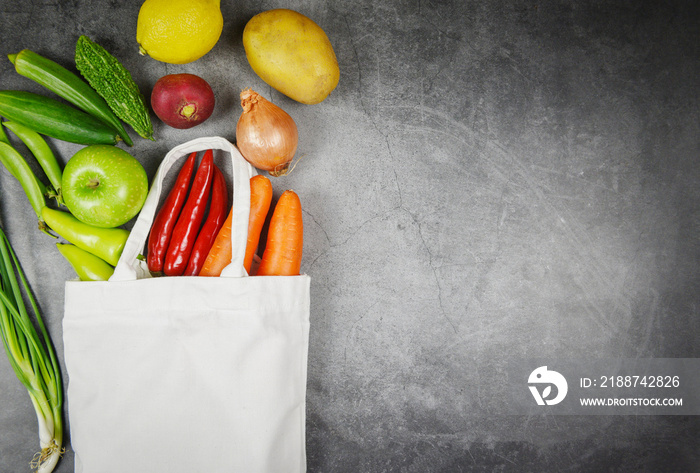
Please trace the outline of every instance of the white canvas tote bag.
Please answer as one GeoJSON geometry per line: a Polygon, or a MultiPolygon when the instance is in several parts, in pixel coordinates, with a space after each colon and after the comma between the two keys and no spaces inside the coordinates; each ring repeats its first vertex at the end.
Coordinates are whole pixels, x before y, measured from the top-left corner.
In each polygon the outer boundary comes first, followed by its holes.
{"type": "Polygon", "coordinates": [[[196,139],[170,150],[159,167],[148,197],[134,225],[112,279],[101,282],[67,281],[65,286],[64,347],[68,377],[67,400],[71,445],[75,455],[75,473],[209,473],[304,472],[306,468],[305,435],[305,409],[310,299],[310,279],[307,275],[249,277],[243,267],[250,202],[249,180],[256,172],[229,142],[221,137],[196,139]],[[145,262],[140,260],[163,189],[164,178],[170,168],[192,152],[214,149],[215,159],[231,161],[233,180],[232,262],[219,277],[150,277],[145,262]]]}

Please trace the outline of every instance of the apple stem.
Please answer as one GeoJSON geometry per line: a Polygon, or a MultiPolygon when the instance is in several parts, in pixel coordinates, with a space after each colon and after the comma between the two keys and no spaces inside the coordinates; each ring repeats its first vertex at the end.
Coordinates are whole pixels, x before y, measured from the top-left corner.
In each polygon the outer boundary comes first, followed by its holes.
{"type": "Polygon", "coordinates": [[[96,189],[100,184],[100,180],[97,178],[91,178],[88,183],[87,186],[92,189],[96,189]]]}

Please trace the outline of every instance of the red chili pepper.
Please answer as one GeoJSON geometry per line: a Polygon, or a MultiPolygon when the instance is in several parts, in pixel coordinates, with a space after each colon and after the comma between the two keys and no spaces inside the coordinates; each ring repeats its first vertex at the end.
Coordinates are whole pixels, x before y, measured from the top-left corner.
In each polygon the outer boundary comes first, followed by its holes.
{"type": "Polygon", "coordinates": [[[194,276],[198,275],[205,261],[217,235],[228,215],[228,192],[225,177],[218,167],[214,164],[214,180],[212,186],[211,200],[209,206],[209,213],[197,237],[186,269],[183,275],[188,276],[194,276]]]}
{"type": "Polygon", "coordinates": [[[195,176],[189,195],[175,226],[172,233],[172,237],[165,257],[164,272],[166,276],[177,276],[182,275],[188,262],[196,238],[205,214],[213,179],[213,150],[207,150],[202,159],[195,176]]]}
{"type": "Polygon", "coordinates": [[[156,273],[162,272],[166,252],[171,238],[172,232],[184,203],[185,203],[196,160],[197,152],[192,152],[183,165],[177,177],[173,187],[157,215],[151,228],[148,243],[147,260],[147,264],[150,271],[156,273]]]}

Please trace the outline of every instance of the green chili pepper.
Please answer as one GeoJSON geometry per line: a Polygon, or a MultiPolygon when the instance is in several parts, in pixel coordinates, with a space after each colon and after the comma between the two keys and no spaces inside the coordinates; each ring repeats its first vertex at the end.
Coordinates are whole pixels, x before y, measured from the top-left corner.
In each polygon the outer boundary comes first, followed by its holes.
{"type": "Polygon", "coordinates": [[[61,237],[88,252],[102,259],[114,267],[118,261],[130,232],[121,228],[102,228],[93,226],[80,221],[70,213],[44,206],[42,213],[43,219],[50,228],[61,237]]]}
{"type": "Polygon", "coordinates": [[[59,251],[71,265],[81,281],[105,281],[109,279],[114,271],[113,267],[100,258],[72,244],[57,243],[56,245],[59,251]]]}

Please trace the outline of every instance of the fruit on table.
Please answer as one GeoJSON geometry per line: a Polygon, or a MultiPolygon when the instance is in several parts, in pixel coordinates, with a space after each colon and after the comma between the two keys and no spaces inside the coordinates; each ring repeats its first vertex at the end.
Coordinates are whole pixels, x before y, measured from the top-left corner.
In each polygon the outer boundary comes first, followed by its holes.
{"type": "Polygon", "coordinates": [[[269,101],[256,92],[248,88],[242,91],[240,95],[243,111],[236,125],[236,142],[238,148],[245,159],[257,168],[268,171],[271,175],[276,177],[288,174],[298,146],[298,129],[292,117],[280,107],[269,101]]]}
{"type": "Polygon", "coordinates": [[[248,21],[243,31],[243,43],[248,61],[251,67],[267,84],[296,101],[306,104],[315,104],[324,100],[337,86],[339,79],[339,67],[333,48],[325,32],[314,21],[295,11],[287,9],[274,9],[257,14],[248,21]]]}
{"type": "Polygon", "coordinates": [[[122,149],[107,145],[94,145],[83,148],[69,159],[63,171],[62,190],[65,205],[78,220],[97,227],[110,228],[119,226],[127,222],[139,212],[145,201],[148,191],[148,182],[145,170],[139,161],[122,149]]]}
{"type": "Polygon", "coordinates": [[[71,265],[81,281],[107,281],[112,275],[115,269],[102,259],[85,250],[73,244],[57,243],[56,245],[58,250],[71,265]]]}
{"type": "Polygon", "coordinates": [[[60,190],[62,175],[62,170],[57,158],[53,151],[44,138],[39,134],[27,127],[18,123],[5,121],[0,128],[6,127],[14,133],[32,153],[34,157],[44,172],[53,188],[51,193],[57,200],[59,204],[64,203],[60,194],[60,190]]]}
{"type": "Polygon", "coordinates": [[[225,222],[229,212],[228,197],[228,191],[225,177],[218,167],[214,165],[214,171],[209,208],[207,215],[203,222],[196,239],[186,268],[183,275],[188,276],[195,276],[199,274],[217,235],[225,222]]]}
{"type": "Polygon", "coordinates": [[[121,139],[116,131],[103,121],[78,109],[58,100],[28,91],[12,90],[2,90],[0,94],[0,116],[25,126],[40,134],[68,142],[80,144],[115,144],[121,139]]]}
{"type": "Polygon", "coordinates": [[[220,0],[146,0],[142,5],[138,14],[136,39],[139,45],[139,50],[142,55],[147,55],[158,61],[175,64],[183,64],[193,62],[208,53],[217,44],[223,28],[223,18],[220,8],[220,0]]]}
{"type": "Polygon", "coordinates": [[[188,263],[199,229],[204,218],[214,176],[214,167],[213,152],[210,148],[204,154],[196,172],[186,201],[178,217],[177,222],[172,231],[172,236],[165,257],[163,271],[166,276],[178,276],[183,274],[188,263]]]}
{"type": "Polygon", "coordinates": [[[141,137],[153,140],[153,128],[143,94],[127,69],[122,65],[120,61],[104,48],[91,40],[86,35],[81,35],[76,43],[75,54],[76,67],[87,81],[107,103],[111,110],[122,120],[130,125],[141,137]]]}
{"type": "MultiPolygon", "coordinates": [[[[64,427],[63,404],[63,395],[64,389],[61,376],[61,371],[53,344],[42,317],[40,309],[18,257],[5,233],[0,229],[0,335],[10,364],[19,380],[27,390],[37,416],[40,451],[34,455],[30,464],[33,470],[39,473],[51,473],[64,452],[63,443],[64,427]]],[[[7,402],[3,402],[3,408],[7,409],[7,402]]]]}
{"type": "Polygon", "coordinates": [[[197,151],[190,153],[178,173],[174,184],[160,208],[152,224],[147,245],[147,264],[150,271],[154,274],[162,273],[165,256],[172,236],[172,231],[176,224],[181,210],[185,203],[190,186],[191,178],[195,168],[197,156],[197,151]]]}
{"type": "Polygon", "coordinates": [[[69,242],[100,258],[113,266],[117,264],[130,233],[127,229],[119,228],[101,228],[86,224],[80,221],[68,212],[51,208],[47,206],[42,209],[42,217],[51,230],[69,242]]]}
{"type": "Polygon", "coordinates": [[[7,55],[19,74],[37,82],[87,113],[103,120],[114,128],[127,145],[132,146],[133,144],[122,123],[102,97],[88,84],[75,74],[57,63],[30,50],[24,49],[18,53],[7,55]]]}
{"type": "Polygon", "coordinates": [[[303,218],[301,202],[298,195],[293,190],[287,190],[281,195],[276,204],[269,225],[266,246],[259,266],[256,275],[261,276],[279,275],[288,276],[299,275],[303,252],[303,218]]]}
{"type": "Polygon", "coordinates": [[[215,104],[215,98],[213,90],[207,81],[197,75],[185,73],[165,75],[155,82],[151,95],[151,105],[156,115],[166,124],[176,129],[187,129],[195,126],[207,120],[213,112],[215,104]]]}
{"type": "Polygon", "coordinates": [[[46,187],[36,176],[26,160],[15,148],[6,142],[0,142],[0,165],[4,166],[10,173],[19,182],[35,212],[39,221],[39,228],[43,227],[42,211],[46,206],[46,201],[44,195],[46,191],[46,187]]]}

